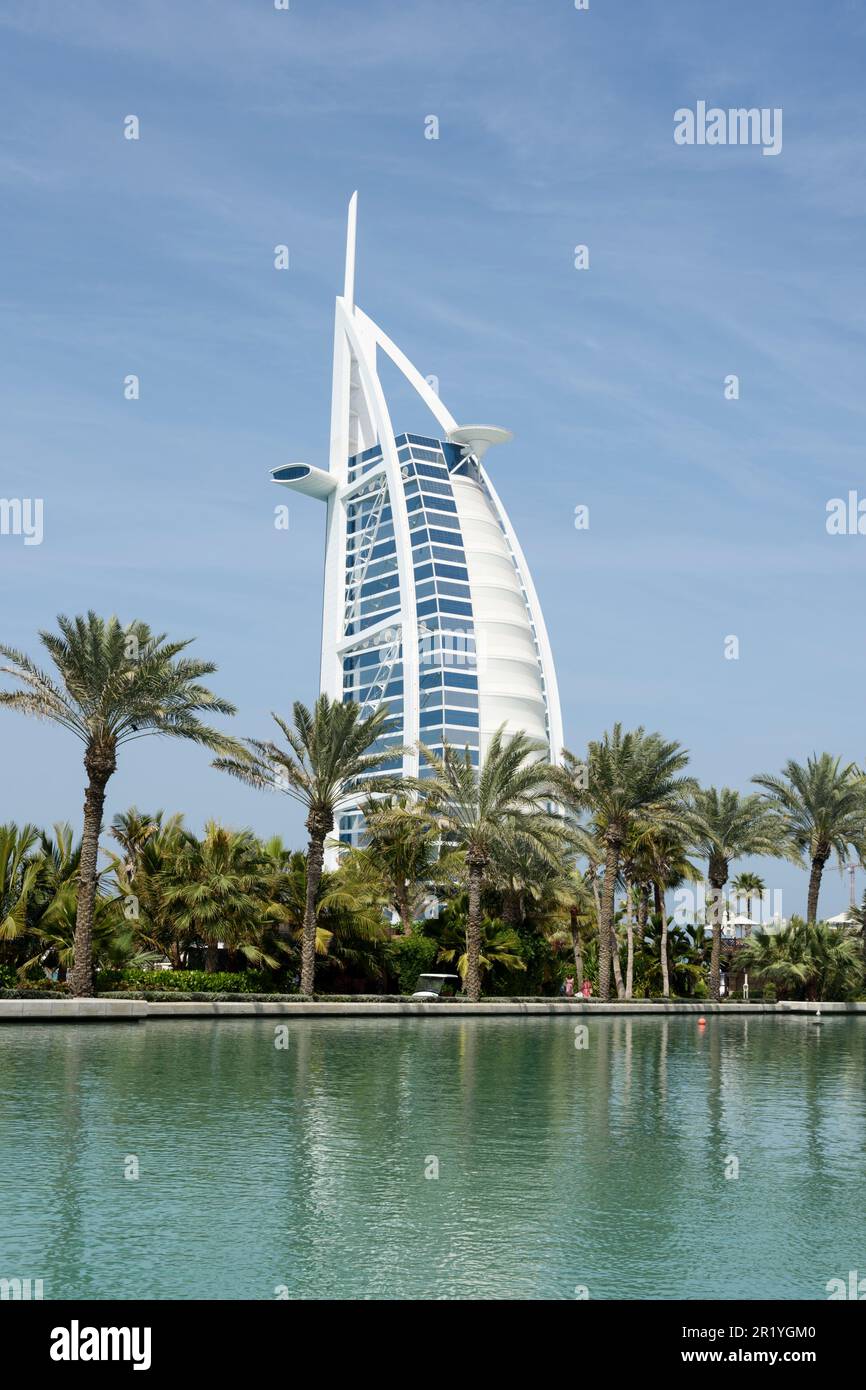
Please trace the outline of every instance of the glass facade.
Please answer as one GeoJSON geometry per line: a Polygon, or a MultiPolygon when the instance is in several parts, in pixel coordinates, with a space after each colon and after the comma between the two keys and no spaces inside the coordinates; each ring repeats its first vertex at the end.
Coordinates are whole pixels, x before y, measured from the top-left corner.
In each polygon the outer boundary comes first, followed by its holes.
{"type": "MultiPolygon", "coordinates": [[[[441,754],[444,741],[468,750],[477,765],[479,740],[478,685],[473,614],[464,545],[451,480],[452,474],[465,472],[468,465],[460,447],[432,438],[407,434],[395,438],[410,529],[418,627],[420,735],[423,744],[441,754]]],[[[344,639],[350,639],[342,655],[343,700],[359,703],[365,716],[384,702],[397,722],[394,732],[385,737],[376,748],[398,747],[408,741],[403,727],[404,695],[399,579],[392,510],[381,447],[377,446],[350,458],[348,475],[344,625],[344,639]]],[[[351,810],[340,816],[339,837],[346,843],[356,842],[361,825],[360,813],[351,810]]],[[[398,754],[381,771],[399,771],[403,761],[398,754]]],[[[422,761],[420,775],[430,771],[422,761]]]]}

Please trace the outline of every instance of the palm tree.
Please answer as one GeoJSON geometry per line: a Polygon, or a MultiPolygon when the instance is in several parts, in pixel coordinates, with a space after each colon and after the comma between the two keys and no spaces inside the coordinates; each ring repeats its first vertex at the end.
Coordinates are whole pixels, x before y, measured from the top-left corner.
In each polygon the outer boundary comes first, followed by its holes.
{"type": "Polygon", "coordinates": [[[541,758],[547,747],[520,731],[507,737],[504,724],[492,736],[480,770],[473,765],[469,748],[461,752],[446,742],[441,757],[422,745],[422,752],[432,773],[412,783],[418,795],[418,806],[402,813],[435,829],[448,849],[459,850],[465,859],[468,891],[466,946],[465,992],[470,1002],[479,1000],[481,985],[481,896],[495,857],[518,840],[532,842],[543,856],[551,856],[558,819],[549,807],[554,769],[541,758]]]}
{"type": "Polygon", "coordinates": [[[743,965],[761,981],[779,988],[786,994],[799,994],[810,1000],[842,999],[855,995],[863,983],[863,962],[859,932],[845,927],[835,928],[826,923],[806,923],[795,917],[788,925],[773,933],[756,932],[743,947],[740,956],[743,965]]]}
{"type": "Polygon", "coordinates": [[[403,749],[383,741],[397,727],[386,704],[363,719],[358,703],[337,701],[322,693],[312,711],[300,702],[293,703],[294,728],[274,713],[273,717],[288,746],[284,748],[271,741],[247,740],[248,753],[243,757],[221,757],[213,764],[256,789],[280,789],[305,807],[308,837],[306,901],[303,934],[300,988],[302,994],[313,994],[315,980],[316,930],[316,903],[323,869],[325,839],[332,833],[336,812],[342,802],[376,790],[386,793],[394,789],[397,780],[382,775],[371,777],[383,764],[401,754],[403,749]]]}
{"type": "MultiPolygon", "coordinates": [[[[55,962],[61,974],[68,977],[74,963],[77,913],[77,892],[75,883],[67,882],[60,886],[56,895],[40,916],[30,934],[35,945],[35,953],[22,963],[19,974],[23,976],[39,973],[46,961],[55,962]]],[[[144,965],[155,960],[155,953],[141,950],[136,943],[135,934],[124,920],[117,900],[97,895],[94,904],[92,955],[96,969],[119,969],[144,965]]]]}
{"type": "Polygon", "coordinates": [[[730,862],[743,856],[762,855],[796,858],[788,843],[785,825],[776,811],[758,794],[743,795],[733,789],[709,787],[695,792],[692,805],[691,836],[693,846],[708,862],[712,935],[710,978],[710,997],[717,1003],[720,996],[720,959],[724,888],[728,880],[730,862]]]}
{"type": "Polygon", "coordinates": [[[649,883],[652,888],[655,912],[659,922],[662,994],[665,999],[670,997],[670,977],[668,943],[668,920],[665,903],[666,890],[677,888],[685,879],[696,881],[700,879],[700,873],[687,857],[687,849],[683,836],[668,829],[663,822],[657,825],[650,821],[637,825],[634,838],[633,872],[640,881],[649,883]]]}
{"type": "Polygon", "coordinates": [[[117,894],[123,901],[124,916],[135,924],[136,937],[161,957],[169,959],[174,970],[181,970],[192,936],[180,928],[173,907],[168,903],[165,888],[176,859],[187,842],[181,814],[165,817],[161,810],[150,816],[139,812],[134,807],[113,817],[111,835],[121,844],[122,856],[109,855],[109,868],[114,872],[117,894]]]}
{"type": "MultiPolygon", "coordinates": [[[[602,905],[599,875],[606,857],[606,849],[598,822],[587,825],[575,824],[569,825],[569,832],[579,853],[588,862],[584,878],[593,900],[596,933],[600,932],[602,905]]],[[[628,874],[628,851],[624,846],[621,858],[622,862],[618,878],[624,880],[627,896],[626,925],[627,951],[627,971],[625,981],[622,977],[615,917],[610,936],[611,956],[618,996],[622,999],[631,998],[631,986],[634,952],[634,924],[632,919],[630,885],[628,874]]],[[[570,773],[561,772],[558,776],[569,776],[572,782],[581,779],[580,765],[574,760],[570,773]]],[[[570,794],[566,792],[564,799],[574,807],[570,794]]],[[[571,755],[566,752],[565,757],[570,760],[571,755]]]]}
{"type": "Polygon", "coordinates": [[[568,862],[576,843],[564,822],[551,819],[549,832],[542,848],[534,838],[521,836],[519,827],[513,833],[503,837],[494,845],[488,878],[501,899],[501,916],[505,925],[518,930],[530,918],[539,922],[561,907],[562,903],[573,896],[572,865],[568,862]]]}
{"type": "Polygon", "coordinates": [[[732,880],[732,887],[737,895],[746,899],[747,915],[751,922],[751,901],[754,896],[761,897],[765,890],[765,884],[759,875],[751,872],[742,872],[732,880]]]}
{"type": "MultiPolygon", "coordinates": [[[[322,963],[337,968],[350,968],[370,977],[381,978],[384,961],[382,945],[390,936],[385,917],[387,894],[381,876],[376,873],[370,860],[358,853],[344,858],[335,872],[322,871],[317,898],[315,950],[322,963]]],[[[268,888],[268,918],[276,924],[283,940],[299,953],[302,945],[308,886],[307,855],[286,849],[279,837],[274,837],[263,846],[269,867],[268,888]]]]}
{"type": "MultiPolygon", "coordinates": [[[[626,970],[623,997],[629,999],[633,998],[635,957],[635,905],[636,889],[638,912],[645,905],[643,900],[648,894],[648,885],[644,878],[636,837],[637,828],[633,825],[621,852],[619,871],[620,886],[625,886],[625,905],[619,915],[625,921],[627,950],[626,959],[626,970]]],[[[614,948],[613,961],[617,961],[617,950],[614,948]]],[[[646,921],[645,916],[640,926],[645,929],[646,921]]]]}
{"type": "Polygon", "coordinates": [[[221,752],[238,745],[202,722],[198,715],[232,715],[234,706],[216,697],[200,680],[217,669],[213,664],[180,657],[189,641],[168,642],[164,634],[154,635],[146,624],[136,621],[124,627],[115,616],[105,620],[91,611],[84,617],[57,617],[59,633],[39,632],[41,640],[59,674],[58,682],[23,653],[0,644],[0,653],[10,664],[0,670],[20,682],[21,689],[0,692],[0,704],[57,724],[73,733],[84,745],[84,765],[87,774],[71,992],[79,998],[93,993],[92,933],[97,877],[97,858],[107,784],[116,769],[118,750],[126,742],[152,735],[180,737],[221,752]]]}
{"type": "MultiPolygon", "coordinates": [[[[20,965],[20,974],[37,973],[46,965],[55,965],[63,979],[73,965],[81,852],[81,843],[76,841],[72,826],[65,821],[53,825],[53,835],[45,831],[40,832],[38,853],[35,861],[36,875],[27,908],[27,936],[35,948],[34,953],[20,965]]],[[[110,870],[106,869],[98,873],[94,906],[93,949],[94,968],[113,967],[138,963],[152,957],[152,953],[140,953],[133,930],[125,922],[117,896],[106,893],[104,881],[110,870]]]]}
{"type": "Polygon", "coordinates": [[[365,825],[363,846],[344,855],[343,863],[348,869],[349,861],[367,861],[378,873],[383,883],[390,906],[398,918],[404,935],[410,934],[434,888],[454,877],[463,866],[453,854],[440,857],[438,845],[439,837],[436,829],[413,817],[400,814],[410,808],[410,799],[406,790],[389,796],[368,799],[362,807],[365,825]]]}
{"type": "Polygon", "coordinates": [[[783,817],[790,839],[800,853],[809,856],[810,868],[807,908],[807,921],[816,922],[822,873],[833,851],[843,863],[851,846],[861,857],[866,847],[866,781],[854,763],[841,765],[841,760],[827,753],[811,755],[804,766],[790,759],[785,765],[780,776],[765,774],[755,776],[752,780],[765,789],[766,799],[783,817]]]}
{"type": "Polygon", "coordinates": [[[18,830],[13,826],[0,827],[0,942],[10,942],[19,956],[22,943],[26,946],[28,938],[36,936],[43,918],[61,894],[75,905],[80,857],[80,845],[76,846],[71,825],[58,823],[53,827],[54,837],[29,825],[18,830]]]}
{"type": "MultiPolygon", "coordinates": [[[[161,809],[152,815],[140,812],[137,807],[131,806],[128,811],[116,814],[112,820],[110,835],[123,847],[124,859],[118,861],[118,869],[123,874],[130,891],[137,871],[141,865],[148,843],[161,833],[164,813],[161,809]]],[[[180,817],[176,817],[176,823],[180,823],[180,817]]]]}
{"type": "Polygon", "coordinates": [[[19,827],[11,822],[0,827],[0,942],[12,941],[24,934],[27,927],[27,906],[39,874],[38,856],[34,853],[39,840],[39,830],[30,824],[19,827]]]}
{"type": "Polygon", "coordinates": [[[678,743],[666,740],[658,733],[647,734],[642,727],[624,733],[619,722],[599,740],[590,743],[586,760],[582,762],[566,750],[563,754],[564,775],[560,780],[562,793],[576,811],[589,811],[605,847],[605,866],[601,905],[599,941],[599,999],[608,1001],[610,990],[611,938],[614,922],[614,897],[621,855],[631,827],[639,820],[652,819],[673,829],[684,822],[683,796],[694,787],[694,780],[679,776],[688,761],[688,754],[678,743]]]}
{"type": "MultiPolygon", "coordinates": [[[[81,842],[76,840],[73,828],[68,822],[57,822],[52,826],[53,836],[44,830],[40,832],[37,865],[38,872],[32,895],[30,916],[36,924],[55,899],[68,889],[70,899],[77,907],[77,898],[81,858],[81,842]]],[[[104,872],[97,875],[97,895],[102,892],[104,872]]]]}
{"type": "Polygon", "coordinates": [[[584,936],[589,930],[595,917],[595,904],[591,886],[587,881],[587,876],[574,868],[568,876],[568,891],[564,894],[568,913],[571,942],[575,973],[576,989],[581,990],[584,978],[584,963],[583,952],[584,936]]]}
{"type": "Polygon", "coordinates": [[[865,891],[860,908],[852,908],[850,915],[852,919],[856,924],[860,935],[861,949],[864,965],[866,965],[866,893],[865,891]]]}
{"type": "Polygon", "coordinates": [[[217,970],[219,940],[234,949],[243,946],[247,938],[254,937],[264,921],[267,909],[263,852],[252,832],[231,830],[210,821],[201,840],[188,832],[182,832],[177,851],[164,872],[162,885],[165,904],[175,919],[177,931],[207,944],[206,968],[209,974],[217,970]]]}
{"type": "Polygon", "coordinates": [[[557,955],[565,948],[571,948],[578,988],[584,983],[583,945],[595,920],[592,889],[587,879],[578,869],[573,859],[577,839],[564,822],[554,821],[543,851],[517,833],[495,846],[490,868],[489,883],[498,899],[503,924],[515,933],[519,943],[526,943],[533,972],[526,992],[531,993],[545,982],[548,952],[536,953],[532,942],[543,942],[557,955]]]}
{"type": "MultiPolygon", "coordinates": [[[[483,917],[480,924],[477,968],[480,978],[495,971],[526,971],[526,964],[521,955],[521,943],[517,932],[500,921],[483,917]]],[[[463,903],[456,899],[442,915],[433,934],[439,945],[438,962],[447,965],[456,965],[457,973],[465,984],[470,967],[467,932],[464,924],[457,920],[463,903]]]]}
{"type": "MultiPolygon", "coordinates": [[[[666,920],[666,939],[669,979],[676,994],[693,993],[696,985],[702,980],[704,974],[699,935],[701,928],[695,927],[693,937],[686,929],[673,924],[673,918],[666,920]]],[[[656,915],[653,922],[648,924],[642,941],[639,968],[648,995],[657,992],[659,985],[663,988],[662,965],[665,959],[661,944],[662,932],[661,919],[656,915]]]]}

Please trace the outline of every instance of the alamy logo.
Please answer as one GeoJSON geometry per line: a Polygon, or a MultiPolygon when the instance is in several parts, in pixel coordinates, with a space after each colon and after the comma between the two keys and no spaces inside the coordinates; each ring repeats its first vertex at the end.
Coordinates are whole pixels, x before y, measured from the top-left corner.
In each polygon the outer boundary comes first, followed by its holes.
{"type": "Polygon", "coordinates": [[[43,1279],[4,1278],[0,1278],[0,1301],[13,1300],[43,1300],[43,1279]]]}
{"type": "Polygon", "coordinates": [[[831,535],[866,535],[866,498],[860,498],[856,490],[849,490],[847,499],[835,498],[828,500],[826,504],[826,532],[831,535]]]}
{"type": "Polygon", "coordinates": [[[0,498],[0,536],[12,535],[23,536],[25,545],[41,545],[43,538],[43,499],[19,498],[0,498]]]}
{"type": "Polygon", "coordinates": [[[826,1283],[825,1287],[829,1300],[843,1300],[866,1301],[866,1278],[858,1278],[858,1270],[849,1270],[847,1282],[844,1278],[838,1277],[831,1279],[826,1283]]]}
{"type": "Polygon", "coordinates": [[[69,1327],[55,1327],[51,1333],[50,1358],[55,1361],[132,1361],[134,1370],[148,1370],[151,1365],[151,1329],[135,1327],[81,1327],[77,1319],[72,1321],[69,1327]]]}
{"type": "Polygon", "coordinates": [[[783,108],[732,108],[727,110],[715,107],[708,108],[705,101],[699,100],[694,111],[689,108],[680,108],[674,112],[674,142],[680,145],[761,145],[763,156],[776,156],[782,151],[783,108]]]}

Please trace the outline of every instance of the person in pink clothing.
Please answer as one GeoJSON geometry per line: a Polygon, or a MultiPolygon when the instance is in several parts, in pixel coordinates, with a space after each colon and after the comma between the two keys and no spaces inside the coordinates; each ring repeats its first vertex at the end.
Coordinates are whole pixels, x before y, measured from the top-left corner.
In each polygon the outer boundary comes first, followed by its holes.
{"type": "Polygon", "coordinates": [[[565,980],[565,996],[571,998],[574,994],[574,977],[568,976],[565,980]]]}
{"type": "Polygon", "coordinates": [[[584,979],[582,987],[583,999],[588,1000],[591,994],[591,985],[589,979],[584,979]]]}

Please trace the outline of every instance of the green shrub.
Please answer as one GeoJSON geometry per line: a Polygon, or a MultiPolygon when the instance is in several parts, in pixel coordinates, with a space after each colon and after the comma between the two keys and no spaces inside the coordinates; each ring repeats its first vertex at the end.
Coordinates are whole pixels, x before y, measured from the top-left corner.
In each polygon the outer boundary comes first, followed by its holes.
{"type": "Polygon", "coordinates": [[[52,995],[69,993],[69,985],[65,982],[53,981],[44,976],[21,979],[13,972],[11,982],[9,986],[0,987],[0,997],[31,997],[35,995],[46,997],[52,995]]]}
{"type": "Polygon", "coordinates": [[[556,996],[567,974],[574,975],[573,956],[564,960],[555,953],[531,922],[526,921],[513,929],[516,940],[514,953],[524,965],[524,969],[507,969],[499,965],[484,973],[482,987],[483,996],[494,998],[556,996]]]}
{"type": "Polygon", "coordinates": [[[777,993],[776,986],[772,984],[767,984],[763,990],[763,1002],[772,1003],[777,1002],[777,993]]]}
{"type": "Polygon", "coordinates": [[[100,998],[109,999],[139,1000],[148,1002],[197,1003],[215,1003],[230,1002],[245,1003],[268,1002],[311,1002],[312,996],[271,992],[267,993],[236,992],[217,990],[208,991],[127,989],[120,991],[107,991],[100,994],[100,998]]]}
{"type": "Polygon", "coordinates": [[[62,997],[68,997],[68,989],[64,986],[59,987],[47,980],[37,984],[21,985],[8,989],[0,989],[0,999],[57,999],[58,995],[62,997]]]}
{"type": "Polygon", "coordinates": [[[415,991],[419,974],[435,971],[438,949],[437,943],[428,937],[415,932],[407,936],[399,936],[392,939],[386,947],[389,969],[396,978],[401,994],[410,994],[415,991]]]}
{"type": "Polygon", "coordinates": [[[266,995],[278,992],[289,994],[293,992],[292,984],[284,978],[269,975],[264,972],[222,972],[157,970],[131,969],[99,972],[96,978],[96,993],[123,993],[131,991],[165,993],[183,992],[192,994],[199,993],[210,995],[215,993],[248,995],[254,993],[266,995]]]}

